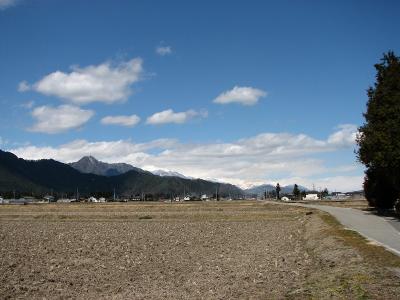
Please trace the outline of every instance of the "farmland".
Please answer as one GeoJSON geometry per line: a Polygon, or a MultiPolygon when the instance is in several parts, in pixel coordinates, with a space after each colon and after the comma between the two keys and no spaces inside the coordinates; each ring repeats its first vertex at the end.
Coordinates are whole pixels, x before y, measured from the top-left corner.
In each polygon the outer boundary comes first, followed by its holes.
{"type": "Polygon", "coordinates": [[[242,202],[179,203],[140,203],[0,205],[0,294],[4,298],[71,298],[92,299],[111,298],[120,299],[135,298],[139,299],[238,298],[370,298],[389,298],[400,294],[400,283],[396,273],[400,265],[399,258],[374,245],[369,244],[356,234],[342,229],[333,218],[323,213],[304,208],[248,201],[242,202]],[[374,260],[373,255],[378,255],[380,259],[374,260]]]}

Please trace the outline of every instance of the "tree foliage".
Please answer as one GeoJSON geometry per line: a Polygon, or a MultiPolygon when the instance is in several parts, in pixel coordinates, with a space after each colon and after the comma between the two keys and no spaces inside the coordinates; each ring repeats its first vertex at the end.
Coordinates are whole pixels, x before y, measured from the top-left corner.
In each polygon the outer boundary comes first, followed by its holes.
{"type": "Polygon", "coordinates": [[[275,189],[276,193],[277,199],[280,199],[280,194],[281,188],[279,183],[278,182],[275,189]]]}
{"type": "Polygon", "coordinates": [[[359,128],[359,134],[357,138],[357,142],[359,146],[358,153],[358,158],[367,168],[364,185],[366,196],[371,206],[382,208],[386,208],[393,207],[394,202],[400,191],[400,58],[396,56],[393,52],[389,52],[383,55],[381,63],[374,65],[377,71],[375,85],[368,89],[368,95],[367,110],[364,115],[365,119],[365,124],[359,128]]]}
{"type": "Polygon", "coordinates": [[[321,193],[321,198],[324,198],[328,196],[329,195],[329,191],[326,187],[321,193]]]}
{"type": "Polygon", "coordinates": [[[295,198],[298,199],[300,195],[300,191],[297,184],[294,184],[293,191],[294,192],[292,192],[295,198]]]}

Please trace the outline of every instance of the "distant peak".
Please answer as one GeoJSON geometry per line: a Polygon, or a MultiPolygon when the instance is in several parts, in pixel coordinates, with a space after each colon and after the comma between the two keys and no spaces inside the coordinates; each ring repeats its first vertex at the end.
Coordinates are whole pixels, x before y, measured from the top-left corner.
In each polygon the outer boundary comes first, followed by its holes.
{"type": "Polygon", "coordinates": [[[81,158],[80,161],[88,161],[92,163],[100,162],[94,157],[92,156],[85,156],[81,158]]]}

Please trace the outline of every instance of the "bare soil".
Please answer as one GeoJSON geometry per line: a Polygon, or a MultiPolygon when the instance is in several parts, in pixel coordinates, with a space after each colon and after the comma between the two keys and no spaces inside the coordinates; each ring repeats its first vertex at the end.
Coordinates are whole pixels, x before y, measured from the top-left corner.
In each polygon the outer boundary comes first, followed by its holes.
{"type": "Polygon", "coordinates": [[[304,208],[275,205],[257,202],[232,202],[221,203],[172,203],[84,204],[9,205],[0,205],[0,298],[51,299],[75,298],[82,299],[280,299],[285,298],[302,299],[306,298],[323,299],[340,298],[355,299],[359,298],[394,299],[400,295],[400,279],[397,274],[400,266],[400,260],[381,248],[368,244],[360,237],[346,232],[326,214],[304,208]],[[377,253],[382,259],[377,262],[371,257],[371,253],[377,253]]]}

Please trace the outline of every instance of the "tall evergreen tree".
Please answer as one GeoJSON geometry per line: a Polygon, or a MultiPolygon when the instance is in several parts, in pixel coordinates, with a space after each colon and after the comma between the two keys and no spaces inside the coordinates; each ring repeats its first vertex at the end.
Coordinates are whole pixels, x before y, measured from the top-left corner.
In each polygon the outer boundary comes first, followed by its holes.
{"type": "Polygon", "coordinates": [[[370,205],[380,208],[392,208],[395,200],[399,196],[400,190],[400,58],[396,56],[393,52],[389,52],[383,55],[381,63],[374,65],[377,72],[375,86],[368,88],[368,95],[367,110],[364,115],[365,119],[365,124],[359,128],[359,134],[357,138],[357,142],[359,146],[358,153],[358,158],[367,168],[364,185],[365,194],[370,205]]]}
{"type": "Polygon", "coordinates": [[[276,188],[276,195],[277,199],[280,199],[280,194],[281,188],[279,183],[277,183],[276,188]]]}
{"type": "Polygon", "coordinates": [[[300,195],[300,191],[297,184],[294,184],[293,191],[294,192],[292,192],[295,198],[298,199],[300,195]]]}

